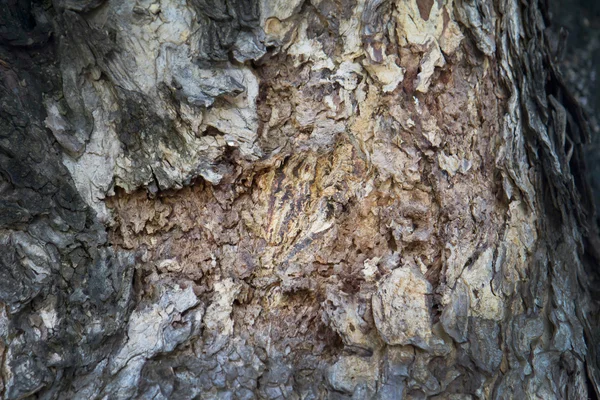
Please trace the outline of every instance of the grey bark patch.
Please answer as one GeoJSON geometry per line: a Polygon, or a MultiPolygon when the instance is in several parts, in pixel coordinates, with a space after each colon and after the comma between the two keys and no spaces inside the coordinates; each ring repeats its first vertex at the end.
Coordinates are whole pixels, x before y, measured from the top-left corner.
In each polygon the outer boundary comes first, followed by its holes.
{"type": "Polygon", "coordinates": [[[197,13],[203,32],[200,38],[198,59],[202,61],[227,61],[235,45],[239,57],[251,60],[256,53],[251,47],[245,50],[236,45],[239,36],[258,27],[259,17],[259,2],[255,0],[248,1],[236,0],[225,2],[217,0],[193,0],[192,3],[197,13]]]}
{"type": "Polygon", "coordinates": [[[490,375],[495,373],[498,369],[502,360],[503,353],[499,346],[500,340],[500,328],[497,322],[494,321],[471,317],[469,321],[469,336],[476,339],[465,345],[468,350],[470,357],[474,362],[476,366],[490,375]]]}
{"type": "Polygon", "coordinates": [[[59,0],[57,3],[58,7],[79,12],[87,12],[96,8],[103,4],[106,0],[59,0]]]}
{"type": "Polygon", "coordinates": [[[468,337],[468,329],[470,302],[470,297],[468,292],[469,288],[460,281],[458,281],[454,289],[450,303],[445,306],[440,319],[445,331],[458,343],[462,343],[466,341],[468,337]]]}
{"type": "Polygon", "coordinates": [[[408,266],[395,269],[380,286],[372,301],[374,320],[378,330],[385,342],[390,345],[404,345],[411,344],[428,350],[431,335],[430,306],[428,296],[431,292],[431,285],[421,273],[408,266]]]}
{"type": "Polygon", "coordinates": [[[492,6],[488,3],[480,3],[474,0],[458,0],[455,7],[458,19],[468,28],[469,33],[473,35],[476,45],[485,55],[490,56],[496,51],[496,45],[495,41],[492,6]]]}

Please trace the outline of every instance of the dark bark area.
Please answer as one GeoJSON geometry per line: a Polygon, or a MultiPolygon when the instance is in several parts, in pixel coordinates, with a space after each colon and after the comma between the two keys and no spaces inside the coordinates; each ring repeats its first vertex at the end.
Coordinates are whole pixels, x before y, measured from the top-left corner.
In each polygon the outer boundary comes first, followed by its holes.
{"type": "Polygon", "coordinates": [[[600,386],[598,294],[599,242],[590,177],[584,153],[593,133],[584,112],[559,69],[560,42],[551,31],[547,5],[542,2],[498,1],[277,1],[105,1],[99,0],[38,2],[2,0],[0,16],[0,379],[3,398],[379,398],[383,399],[544,398],[594,398],[600,386]]]}

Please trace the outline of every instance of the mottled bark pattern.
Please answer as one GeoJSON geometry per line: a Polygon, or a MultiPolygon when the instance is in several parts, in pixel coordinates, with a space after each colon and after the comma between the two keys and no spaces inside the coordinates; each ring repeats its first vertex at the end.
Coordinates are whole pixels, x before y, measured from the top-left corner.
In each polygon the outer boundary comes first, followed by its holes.
{"type": "Polygon", "coordinates": [[[586,183],[582,147],[590,135],[584,115],[561,78],[547,31],[549,21],[543,4],[513,0],[136,0],[59,0],[42,4],[22,0],[1,2],[0,25],[0,317],[1,386],[3,398],[217,399],[349,399],[588,398],[599,386],[596,307],[586,285],[594,271],[597,238],[592,197],[586,183]]]}

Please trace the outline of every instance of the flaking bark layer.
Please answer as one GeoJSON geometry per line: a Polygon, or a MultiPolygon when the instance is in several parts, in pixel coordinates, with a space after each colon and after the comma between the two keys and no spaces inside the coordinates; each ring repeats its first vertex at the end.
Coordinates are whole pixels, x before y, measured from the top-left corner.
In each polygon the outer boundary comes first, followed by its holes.
{"type": "Polygon", "coordinates": [[[582,147],[589,135],[586,118],[561,78],[546,31],[549,23],[543,3],[512,0],[339,0],[55,1],[44,5],[22,1],[3,4],[7,11],[0,18],[0,274],[2,382],[3,398],[308,398],[451,399],[474,398],[587,398],[598,388],[596,304],[588,292],[586,277],[595,272],[593,246],[597,241],[592,198],[585,181],[582,147]]]}

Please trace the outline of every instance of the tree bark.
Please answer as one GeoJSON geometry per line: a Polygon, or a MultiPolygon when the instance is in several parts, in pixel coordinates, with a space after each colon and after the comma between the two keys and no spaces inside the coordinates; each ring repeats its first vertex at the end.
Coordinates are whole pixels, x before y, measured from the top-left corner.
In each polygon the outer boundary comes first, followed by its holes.
{"type": "Polygon", "coordinates": [[[588,188],[583,150],[591,134],[584,114],[562,78],[556,60],[559,43],[552,38],[545,2],[509,0],[115,0],[0,1],[0,339],[2,398],[85,399],[213,399],[342,399],[597,398],[600,385],[597,291],[598,238],[592,192],[588,188]]]}

